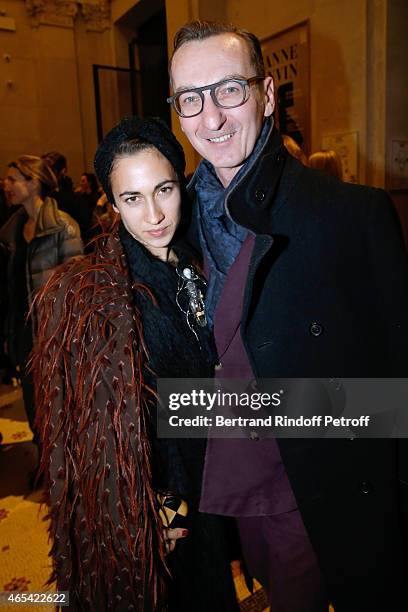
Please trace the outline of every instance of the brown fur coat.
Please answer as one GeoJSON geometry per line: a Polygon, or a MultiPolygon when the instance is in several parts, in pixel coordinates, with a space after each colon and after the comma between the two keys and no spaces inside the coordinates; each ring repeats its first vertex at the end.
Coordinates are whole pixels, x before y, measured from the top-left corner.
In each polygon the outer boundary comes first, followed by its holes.
{"type": "MultiPolygon", "coordinates": [[[[133,307],[131,283],[119,235],[115,232],[107,238],[100,240],[94,254],[61,267],[41,291],[37,302],[40,324],[37,344],[32,361],[36,382],[37,422],[42,441],[41,467],[46,477],[50,508],[51,553],[54,569],[50,581],[57,580],[57,589],[70,591],[70,609],[159,610],[164,608],[164,586],[166,571],[161,525],[156,511],[152,479],[151,445],[147,431],[148,414],[155,402],[155,392],[142,380],[142,365],[147,359],[139,312],[133,307]]],[[[141,284],[137,289],[150,295],[149,290],[141,284]]]]}

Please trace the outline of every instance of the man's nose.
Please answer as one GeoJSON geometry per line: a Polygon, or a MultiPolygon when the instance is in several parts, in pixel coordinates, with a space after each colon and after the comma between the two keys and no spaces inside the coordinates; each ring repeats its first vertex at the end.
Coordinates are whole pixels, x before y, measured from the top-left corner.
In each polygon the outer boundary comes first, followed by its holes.
{"type": "Polygon", "coordinates": [[[146,220],[149,224],[154,225],[159,225],[165,216],[160,206],[158,206],[156,202],[152,199],[147,205],[146,216],[146,220]]]}
{"type": "Polygon", "coordinates": [[[222,127],[226,120],[224,109],[216,105],[208,92],[206,92],[205,95],[204,104],[202,112],[202,122],[206,128],[212,131],[217,131],[222,127]]]}

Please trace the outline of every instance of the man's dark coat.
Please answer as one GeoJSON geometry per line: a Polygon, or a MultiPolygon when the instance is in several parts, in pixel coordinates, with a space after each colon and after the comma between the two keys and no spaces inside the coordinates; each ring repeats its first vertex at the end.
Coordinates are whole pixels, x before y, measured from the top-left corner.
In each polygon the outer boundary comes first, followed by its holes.
{"type": "MultiPolygon", "coordinates": [[[[408,369],[408,271],[406,254],[395,213],[387,195],[381,190],[347,184],[305,167],[286,153],[275,129],[259,158],[227,197],[226,208],[233,220],[257,234],[248,274],[241,324],[241,335],[255,376],[262,377],[406,377],[408,369]]],[[[359,439],[279,439],[280,452],[303,518],[337,611],[400,610],[401,583],[408,578],[404,564],[403,530],[405,523],[401,511],[408,488],[408,460],[404,441],[359,439]]],[[[192,240],[197,244],[197,216],[194,212],[191,233],[192,240]]]]}

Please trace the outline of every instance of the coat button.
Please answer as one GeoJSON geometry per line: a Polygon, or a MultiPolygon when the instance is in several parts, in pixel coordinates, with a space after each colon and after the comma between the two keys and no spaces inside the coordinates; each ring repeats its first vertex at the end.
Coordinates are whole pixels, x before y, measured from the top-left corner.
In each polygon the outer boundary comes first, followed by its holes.
{"type": "Polygon", "coordinates": [[[261,190],[257,190],[255,193],[255,197],[258,202],[260,202],[264,201],[265,197],[265,192],[261,190]]]}
{"type": "Polygon", "coordinates": [[[361,493],[365,495],[366,495],[372,492],[373,487],[372,486],[369,482],[365,481],[362,481],[359,486],[360,490],[361,493]]]}
{"type": "Polygon", "coordinates": [[[323,331],[323,327],[320,323],[314,322],[313,322],[310,327],[310,332],[313,336],[317,337],[321,335],[323,331]]]}

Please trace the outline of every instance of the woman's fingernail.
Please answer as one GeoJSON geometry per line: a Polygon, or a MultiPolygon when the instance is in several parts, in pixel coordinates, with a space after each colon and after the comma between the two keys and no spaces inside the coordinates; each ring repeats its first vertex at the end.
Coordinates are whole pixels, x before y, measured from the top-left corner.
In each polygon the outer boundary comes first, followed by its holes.
{"type": "Polygon", "coordinates": [[[187,536],[189,532],[188,529],[182,529],[181,533],[181,537],[185,537],[187,536]]]}

